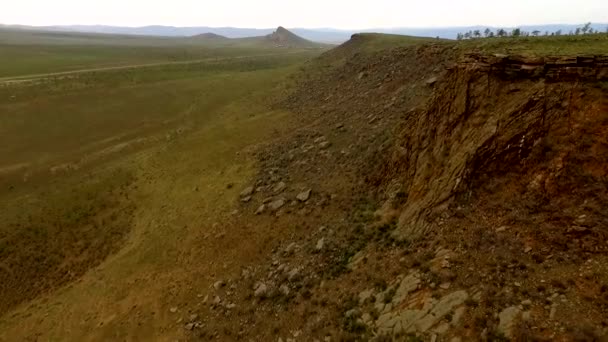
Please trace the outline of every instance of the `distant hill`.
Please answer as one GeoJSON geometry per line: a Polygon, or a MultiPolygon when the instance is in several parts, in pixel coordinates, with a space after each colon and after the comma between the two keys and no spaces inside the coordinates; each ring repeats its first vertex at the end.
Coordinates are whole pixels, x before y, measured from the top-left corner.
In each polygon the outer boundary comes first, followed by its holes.
{"type": "Polygon", "coordinates": [[[281,26],[280,26],[273,33],[266,36],[264,38],[279,47],[308,48],[314,48],[319,47],[319,44],[303,38],[293,33],[281,26]]]}
{"type": "MultiPolygon", "coordinates": [[[[276,30],[269,28],[262,28],[210,27],[203,26],[199,27],[181,27],[165,26],[123,27],[95,25],[50,26],[38,27],[18,25],[11,25],[6,27],[21,29],[52,31],[102,33],[111,34],[171,37],[190,37],[210,33],[230,38],[236,38],[259,37],[273,34],[276,30]]],[[[463,27],[421,28],[374,28],[359,30],[344,30],[328,28],[309,29],[299,28],[290,28],[289,31],[309,41],[327,43],[341,43],[347,41],[354,33],[381,33],[405,35],[423,37],[438,37],[448,39],[455,39],[457,34],[473,30],[484,30],[488,28],[494,31],[500,28],[510,31],[515,27],[470,26],[463,27]]],[[[517,26],[526,31],[554,32],[560,30],[564,33],[576,30],[577,27],[583,27],[582,23],[578,25],[568,24],[536,25],[517,26]]],[[[597,31],[606,31],[608,23],[593,23],[592,28],[597,31]]]]}
{"type": "Polygon", "coordinates": [[[0,44],[19,45],[101,45],[126,46],[132,47],[141,46],[151,47],[196,46],[213,48],[222,47],[257,48],[267,49],[280,48],[315,49],[332,47],[332,45],[314,42],[303,38],[282,27],[280,27],[266,35],[238,38],[232,38],[209,32],[186,37],[166,36],[154,36],[119,34],[84,32],[34,29],[27,27],[4,26],[0,25],[0,44]]]}
{"type": "Polygon", "coordinates": [[[212,33],[202,33],[204,34],[199,34],[192,37],[193,38],[205,39],[214,40],[226,40],[230,39],[224,36],[212,33]]]}

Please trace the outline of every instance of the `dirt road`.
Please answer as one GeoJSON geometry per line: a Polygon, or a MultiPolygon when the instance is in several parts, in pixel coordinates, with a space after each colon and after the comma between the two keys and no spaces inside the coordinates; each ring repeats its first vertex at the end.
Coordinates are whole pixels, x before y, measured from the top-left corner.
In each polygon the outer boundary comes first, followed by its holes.
{"type": "Polygon", "coordinates": [[[306,53],[308,51],[295,51],[291,52],[287,52],[268,54],[252,55],[228,57],[218,58],[219,57],[192,60],[167,62],[161,62],[138,64],[116,66],[82,69],[69,71],[18,76],[0,77],[0,85],[35,81],[52,77],[71,76],[85,73],[107,71],[123,70],[170,65],[183,65],[199,63],[203,62],[216,61],[234,60],[250,58],[265,57],[294,54],[306,53]]]}

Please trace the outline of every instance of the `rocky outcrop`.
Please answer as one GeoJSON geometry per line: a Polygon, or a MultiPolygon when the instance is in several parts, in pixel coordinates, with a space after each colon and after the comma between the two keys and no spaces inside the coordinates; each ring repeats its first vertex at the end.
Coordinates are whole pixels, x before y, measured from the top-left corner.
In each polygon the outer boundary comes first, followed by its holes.
{"type": "Polygon", "coordinates": [[[361,317],[361,323],[365,324],[374,330],[381,336],[399,336],[403,334],[443,334],[452,326],[458,323],[465,312],[466,308],[464,304],[469,297],[466,291],[461,290],[448,293],[438,298],[433,298],[430,291],[422,289],[421,274],[416,271],[406,276],[402,275],[398,277],[396,282],[381,293],[374,294],[374,290],[365,290],[359,294],[360,303],[364,304],[374,297],[373,311],[379,314],[378,318],[374,320],[371,315],[364,313],[361,317]]]}
{"type": "Polygon", "coordinates": [[[311,41],[305,39],[280,26],[271,34],[265,36],[265,39],[280,47],[305,48],[317,48],[322,47],[322,44],[315,43],[311,41]]]}
{"type": "Polygon", "coordinates": [[[608,80],[608,56],[551,56],[541,57],[512,56],[499,54],[490,55],[472,54],[466,54],[463,61],[458,67],[464,67],[487,72],[502,78],[521,79],[543,79],[549,82],[580,81],[595,81],[608,80]]]}
{"type": "Polygon", "coordinates": [[[425,109],[411,112],[404,123],[400,140],[388,161],[379,172],[398,178],[407,199],[399,218],[399,228],[395,232],[395,237],[411,239],[426,233],[457,192],[468,191],[472,174],[483,172],[498,161],[501,167],[519,164],[536,144],[558,123],[563,124],[562,120],[573,113],[569,102],[572,92],[588,83],[606,79],[606,57],[561,57],[529,58],[495,55],[491,56],[467,55],[465,60],[448,69],[445,75],[437,81],[434,92],[425,109]]]}

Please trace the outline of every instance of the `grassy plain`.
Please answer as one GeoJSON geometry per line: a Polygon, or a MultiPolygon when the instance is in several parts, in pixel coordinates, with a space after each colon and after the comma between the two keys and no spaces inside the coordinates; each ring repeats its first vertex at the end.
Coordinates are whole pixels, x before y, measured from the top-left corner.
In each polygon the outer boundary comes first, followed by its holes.
{"type": "MultiPolygon", "coordinates": [[[[184,60],[193,62],[90,72],[39,78],[27,82],[0,83],[0,287],[0,342],[44,335],[53,339],[85,337],[113,338],[105,335],[118,327],[91,334],[100,321],[110,326],[103,314],[122,312],[121,306],[127,302],[152,300],[151,306],[160,305],[162,294],[156,281],[162,277],[178,276],[191,277],[176,258],[192,248],[187,243],[227,212],[236,190],[226,190],[226,185],[243,183],[253,172],[252,160],[244,152],[252,145],[262,142],[288,122],[286,113],[269,111],[267,105],[287,76],[319,51],[239,47],[211,49],[172,42],[173,46],[70,45],[60,44],[2,46],[0,75],[22,76],[28,74],[132,63],[184,60]],[[134,291],[144,291],[147,295],[129,296],[134,291]],[[78,317],[88,317],[85,326],[78,317]],[[208,60],[192,61],[202,57],[208,60]]],[[[166,317],[157,317],[149,322],[152,336],[164,335],[156,330],[166,317]]]]}
{"type": "Polygon", "coordinates": [[[292,50],[274,48],[273,44],[260,37],[237,39],[208,39],[201,37],[174,38],[120,35],[27,31],[0,29],[0,45],[2,49],[0,56],[0,80],[14,77],[88,69],[156,63],[197,61],[197,60],[257,55],[291,53],[292,50]]]}

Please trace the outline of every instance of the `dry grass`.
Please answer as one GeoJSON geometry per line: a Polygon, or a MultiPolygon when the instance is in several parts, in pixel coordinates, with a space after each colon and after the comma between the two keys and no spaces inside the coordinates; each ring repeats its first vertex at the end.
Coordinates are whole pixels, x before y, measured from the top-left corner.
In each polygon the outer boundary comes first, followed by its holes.
{"type": "MultiPolygon", "coordinates": [[[[148,303],[151,308],[160,304],[165,284],[158,279],[194,279],[193,242],[199,240],[201,232],[210,231],[214,221],[229,213],[235,190],[227,191],[226,184],[241,184],[250,177],[253,164],[243,150],[259,142],[287,122],[284,112],[268,112],[266,102],[286,75],[311,54],[211,62],[192,65],[148,68],[122,72],[97,73],[0,89],[0,106],[11,116],[1,126],[4,150],[2,164],[12,164],[21,160],[34,161],[29,167],[13,172],[13,178],[3,174],[0,199],[5,205],[0,216],[0,294],[1,312],[12,311],[2,317],[0,339],[22,339],[26,335],[43,331],[52,339],[90,336],[91,330],[102,321],[109,327],[96,333],[99,339],[111,338],[124,327],[110,324],[102,315],[129,314],[116,303],[148,303]],[[93,159],[87,157],[134,139],[144,139],[146,143],[93,159]],[[48,167],[61,163],[79,164],[79,168],[51,175],[48,167]],[[90,324],[81,325],[81,319],[65,319],[71,317],[87,317],[90,324]],[[96,265],[96,272],[85,272],[96,265]]],[[[164,324],[166,317],[159,316],[149,323],[151,336],[167,335],[154,329],[164,324]]]]}

